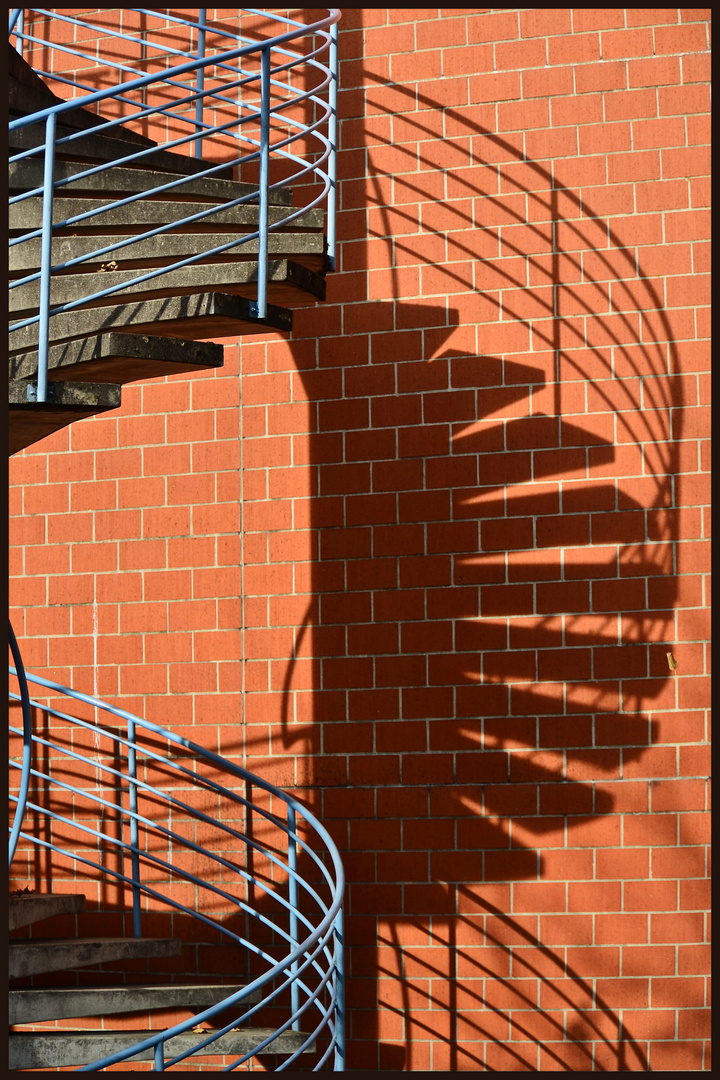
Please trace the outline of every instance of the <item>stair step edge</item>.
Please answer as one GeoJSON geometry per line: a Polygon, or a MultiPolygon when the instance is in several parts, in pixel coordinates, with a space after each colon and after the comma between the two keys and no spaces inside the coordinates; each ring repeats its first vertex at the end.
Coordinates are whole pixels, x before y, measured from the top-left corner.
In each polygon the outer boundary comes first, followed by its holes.
{"type": "MultiPolygon", "coordinates": [[[[191,1007],[197,1011],[216,1005],[245,987],[241,984],[154,984],[150,985],[127,985],[107,987],[37,987],[11,988],[9,994],[9,1021],[12,1025],[36,1023],[50,1020],[109,1015],[117,1013],[147,1012],[158,1009],[191,1007]]],[[[253,991],[231,1008],[243,1009],[258,1002],[261,997],[260,991],[253,991]]]]}
{"type": "MultiPolygon", "coordinates": [[[[158,1034],[156,1031],[144,1030],[116,1032],[65,1028],[61,1031],[12,1033],[9,1038],[10,1058],[10,1069],[53,1067],[86,1064],[103,1058],[158,1034]]],[[[217,1042],[200,1051],[203,1057],[224,1054],[238,1055],[248,1052],[273,1033],[274,1028],[238,1028],[218,1038],[217,1042]]],[[[259,1053],[263,1055],[289,1054],[299,1049],[309,1036],[302,1032],[286,1031],[259,1053]]],[[[170,1038],[163,1049],[165,1058],[186,1052],[213,1033],[207,1031],[202,1033],[186,1033],[170,1038]]],[[[150,1048],[125,1060],[153,1060],[154,1049],[150,1048]]],[[[314,1041],[303,1051],[308,1054],[314,1050],[314,1041]]]]}

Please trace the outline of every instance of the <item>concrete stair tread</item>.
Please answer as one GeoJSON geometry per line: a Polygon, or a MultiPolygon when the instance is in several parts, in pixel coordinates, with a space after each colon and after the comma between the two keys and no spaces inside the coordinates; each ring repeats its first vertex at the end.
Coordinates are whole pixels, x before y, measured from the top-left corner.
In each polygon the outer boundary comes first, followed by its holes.
{"type": "MultiPolygon", "coordinates": [[[[76,381],[119,384],[214,368],[223,366],[223,346],[214,342],[199,342],[134,334],[109,333],[49,347],[48,356],[48,378],[50,382],[76,381]]],[[[10,379],[32,379],[37,374],[37,350],[10,358],[10,379]]]]}
{"type": "Polygon", "coordinates": [[[80,967],[124,960],[176,956],[181,954],[182,944],[179,940],[166,938],[53,938],[11,939],[9,945],[9,974],[11,979],[55,971],[71,970],[80,967]]]}
{"type": "MultiPolygon", "coordinates": [[[[56,272],[63,276],[73,273],[98,273],[110,265],[113,273],[119,270],[159,267],[234,242],[237,246],[221,254],[209,254],[195,265],[205,265],[209,263],[235,263],[239,261],[258,261],[259,240],[244,241],[237,233],[227,232],[182,233],[172,232],[163,235],[135,242],[70,269],[56,272]]],[[[291,259],[309,267],[319,274],[324,274],[327,268],[326,237],[320,232],[274,232],[268,236],[270,257],[291,259]]],[[[57,265],[85,256],[92,256],[99,246],[97,236],[77,236],[57,235],[53,240],[53,263],[57,265]]],[[[9,269],[11,278],[40,271],[41,241],[37,238],[9,248],[9,269]]],[[[122,234],[113,234],[113,240],[122,239],[122,234]]]]}
{"type": "Polygon", "coordinates": [[[27,400],[27,391],[30,384],[27,380],[12,380],[8,386],[10,422],[8,426],[9,454],[14,454],[73,422],[121,407],[121,386],[108,383],[65,382],[52,384],[53,400],[39,403],[27,400]]]}
{"type": "MultiPolygon", "coordinates": [[[[115,199],[80,198],[61,195],[53,199],[53,225],[55,226],[79,214],[91,211],[103,211],[93,218],[66,226],[70,234],[91,230],[101,236],[108,236],[108,229],[119,229],[121,233],[132,233],[170,223],[178,223],[178,231],[218,230],[218,226],[227,227],[235,226],[253,232],[259,223],[259,205],[251,203],[228,207],[221,204],[217,210],[197,223],[181,224],[187,217],[207,211],[208,203],[174,200],[166,196],[158,197],[152,196],[114,208],[115,199]]],[[[42,196],[33,196],[9,206],[8,226],[11,233],[22,234],[42,227],[42,196]]],[[[289,224],[293,231],[306,230],[322,230],[324,226],[324,214],[321,208],[314,208],[293,219],[289,224]]],[[[268,208],[269,225],[281,226],[283,221],[295,212],[292,207],[274,205],[268,208]]]]}
{"type": "MultiPolygon", "coordinates": [[[[78,301],[111,284],[125,286],[109,297],[86,301],[75,312],[75,318],[87,309],[106,306],[110,302],[117,304],[195,295],[217,289],[225,293],[253,300],[257,297],[258,263],[232,261],[228,263],[200,263],[169,271],[156,279],[135,283],[138,272],[120,270],[106,274],[77,274],[57,276],[51,280],[50,301],[52,307],[78,301]]],[[[268,300],[286,306],[294,306],[325,299],[325,279],[321,276],[288,258],[267,261],[268,300]]],[[[10,291],[10,316],[20,319],[37,313],[39,282],[33,282],[10,291]]]]}
{"type": "Polygon", "coordinates": [[[76,913],[85,910],[86,902],[85,896],[79,893],[63,894],[53,894],[27,893],[17,896],[10,896],[8,906],[9,930],[12,931],[56,915],[76,913]]]}
{"type": "MultiPolygon", "coordinates": [[[[208,292],[204,294],[85,309],[80,320],[77,313],[70,312],[52,317],[50,322],[51,340],[57,342],[70,341],[113,330],[131,333],[197,340],[243,335],[266,334],[272,331],[290,332],[292,328],[292,311],[269,303],[265,320],[255,318],[253,303],[245,298],[221,292],[208,292]]],[[[12,333],[10,339],[10,356],[37,348],[37,322],[12,333]]]]}
{"type": "MultiPolygon", "coordinates": [[[[56,1031],[11,1033],[9,1039],[10,1069],[53,1068],[86,1064],[97,1061],[122,1049],[127,1049],[157,1033],[149,1030],[123,1031],[65,1029],[56,1031]]],[[[274,1029],[250,1027],[232,1030],[200,1053],[204,1055],[228,1054],[237,1057],[253,1049],[260,1042],[272,1034],[274,1029]]],[[[213,1032],[209,1031],[201,1033],[188,1032],[174,1037],[165,1044],[164,1055],[167,1059],[194,1048],[213,1032]]],[[[300,1049],[307,1036],[301,1032],[285,1031],[264,1050],[264,1054],[290,1054],[300,1049]]],[[[127,1060],[152,1060],[155,1052],[151,1048],[127,1060]]],[[[311,1043],[306,1052],[311,1052],[315,1047],[311,1043]]]]}
{"type": "MultiPolygon", "coordinates": [[[[244,988],[242,984],[154,984],[150,985],[124,985],[108,987],[33,987],[11,988],[9,994],[9,1024],[27,1024],[56,1019],[67,1019],[192,1006],[197,1012],[212,1006],[244,988]]],[[[254,991],[235,1007],[241,1009],[260,1001],[260,991],[254,991]]]]}
{"type": "MultiPolygon", "coordinates": [[[[177,173],[154,170],[150,172],[118,166],[112,166],[97,174],[72,181],[57,191],[68,196],[79,194],[101,199],[114,195],[136,194],[177,179],[177,173]]],[[[235,180],[210,177],[196,179],[191,176],[185,178],[183,184],[172,189],[173,196],[193,197],[200,202],[230,201],[257,192],[257,186],[235,180]]],[[[43,185],[43,163],[37,159],[26,158],[9,164],[9,190],[11,194],[33,190],[43,185]]],[[[55,163],[54,181],[64,180],[80,174],[88,169],[87,163],[60,161],[55,163]]],[[[292,206],[292,191],[288,188],[278,188],[268,192],[271,205],[292,206]]]]}
{"type": "MultiPolygon", "coordinates": [[[[124,168],[158,169],[181,175],[190,175],[206,170],[207,162],[161,149],[153,150],[153,142],[149,147],[118,135],[119,126],[106,132],[94,128],[87,132],[79,133],[60,118],[57,124],[57,134],[56,159],[80,162],[85,161],[94,164],[120,159],[144,149],[150,150],[147,154],[130,162],[124,162],[124,168]],[[67,144],[58,141],[70,136],[78,136],[67,144]]],[[[45,136],[44,122],[9,131],[9,144],[10,154],[34,148],[41,154],[45,136]]],[[[227,178],[232,179],[229,167],[227,178]]]]}

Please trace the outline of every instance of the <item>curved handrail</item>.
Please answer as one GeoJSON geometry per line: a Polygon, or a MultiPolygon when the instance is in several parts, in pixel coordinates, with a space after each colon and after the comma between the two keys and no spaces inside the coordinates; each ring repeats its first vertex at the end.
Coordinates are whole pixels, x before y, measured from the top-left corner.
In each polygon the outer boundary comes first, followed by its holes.
{"type": "MultiPolygon", "coordinates": [[[[120,719],[128,725],[126,735],[29,698],[29,704],[48,717],[77,728],[73,743],[106,741],[114,758],[123,753],[128,766],[124,771],[63,744],[62,739],[32,734],[32,742],[49,764],[33,767],[30,774],[53,794],[47,805],[28,801],[27,809],[42,817],[51,833],[55,821],[65,836],[71,827],[80,838],[77,851],[23,831],[21,839],[55,857],[71,860],[77,867],[100,872],[111,881],[131,888],[135,898],[142,895],[219,931],[223,938],[247,950],[266,966],[264,971],[219,1004],[79,1071],[96,1071],[150,1048],[156,1052],[156,1068],[168,1068],[201,1051],[212,1052],[212,1043],[237,1025],[238,1019],[211,1033],[193,1050],[165,1061],[163,1047],[167,1041],[264,991],[261,1001],[243,1013],[243,1024],[292,989],[293,1003],[285,1020],[228,1068],[234,1069],[265,1049],[284,1031],[298,1028],[300,1017],[313,1008],[321,1017],[301,1046],[278,1067],[286,1069],[323,1033],[328,1044],[315,1067],[320,1070],[333,1054],[335,1070],[343,1068],[342,963],[342,904],[344,877],[340,854],[325,827],[295,797],[199,744],[117,707],[28,672],[26,680],[50,692],[120,719]],[[230,905],[287,944],[281,957],[205,913],[183,903],[140,874],[140,868],[179,878],[230,905]],[[270,914],[240,898],[229,884],[218,884],[178,866],[177,862],[160,857],[150,846],[158,838],[204,859],[229,874],[244,889],[258,891],[270,914]],[[271,870],[261,877],[229,856],[187,839],[172,819],[178,815],[215,828],[218,837],[266,860],[271,870]],[[248,824],[240,829],[191,805],[189,799],[206,792],[242,809],[248,824]],[[73,762],[96,773],[98,788],[114,784],[118,791],[116,800],[68,781],[73,762]],[[98,847],[132,855],[132,874],[111,869],[89,854],[98,847]],[[273,808],[261,805],[228,786],[234,780],[250,785],[286,807],[287,824],[273,808]],[[93,806],[101,824],[97,828],[63,812],[64,793],[87,808],[93,806]],[[135,839],[129,843],[103,828],[107,811],[135,826],[135,839]],[[277,843],[251,836],[253,819],[285,836],[287,856],[278,855],[277,843]],[[140,742],[139,731],[155,741],[165,739],[174,751],[192,755],[189,765],[140,742]],[[123,787],[152,802],[154,818],[122,804],[123,787]],[[142,779],[137,761],[140,756],[145,772],[155,767],[171,776],[168,785],[162,788],[142,779]],[[279,872],[295,885],[295,908],[273,881],[279,872]],[[297,819],[323,844],[325,858],[318,854],[296,824],[297,819]],[[226,784],[198,772],[200,761],[225,774],[226,784]],[[297,868],[297,854],[315,868],[313,880],[306,880],[297,868]],[[296,917],[288,932],[279,921],[283,912],[296,917]],[[158,804],[167,806],[168,825],[158,819],[158,804]],[[181,798],[174,789],[181,781],[189,786],[181,798]],[[318,911],[314,918],[300,907],[303,902],[318,911]],[[297,941],[300,923],[306,935],[297,941]],[[138,828],[144,829],[144,844],[139,837],[138,828]]],[[[9,667],[11,674],[18,675],[20,668],[9,667]]]]}
{"type": "MultiPolygon", "coordinates": [[[[33,125],[45,125],[45,141],[10,155],[10,166],[43,155],[43,184],[20,192],[9,201],[11,206],[42,195],[43,219],[41,227],[23,228],[11,241],[12,249],[35,239],[41,242],[40,269],[10,281],[11,305],[16,317],[10,328],[12,351],[38,347],[38,402],[47,397],[47,329],[53,316],[111,300],[116,294],[258,241],[258,281],[254,317],[264,319],[267,313],[267,271],[269,234],[328,201],[328,265],[334,265],[336,56],[335,38],[340,9],[327,9],[328,15],[309,24],[266,11],[239,10],[291,28],[265,40],[254,40],[221,24],[209,26],[201,8],[197,19],[169,17],[174,26],[188,34],[216,35],[222,50],[210,56],[161,44],[166,55],[189,57],[185,62],[67,100],[9,122],[9,132],[19,132],[33,125]],[[221,200],[179,220],[127,236],[107,238],[72,259],[51,263],[51,238],[61,228],[103,224],[102,215],[153,196],[182,193],[184,183],[212,177],[229,168],[245,169],[258,165],[260,179],[234,200],[221,200]],[[89,285],[87,294],[61,302],[52,298],[53,282],[68,270],[105,259],[136,244],[197,223],[211,222],[214,213],[247,203],[259,204],[259,228],[163,266],[105,275],[102,290],[89,285]],[[87,130],[58,134],[57,126],[69,112],[111,101],[120,108],[122,115],[99,124],[101,134],[142,121],[184,126],[191,130],[147,147],[129,142],[123,155],[65,178],[55,178],[56,152],[87,136],[87,130]],[[53,222],[53,200],[67,184],[119,167],[138,164],[159,150],[193,150],[204,155],[192,177],[174,178],[138,194],[103,201],[82,213],[53,222]],[[320,190],[278,221],[269,220],[270,193],[293,183],[319,180],[320,190]],[[293,86],[292,77],[296,71],[315,80],[308,89],[293,86]],[[221,87],[205,87],[205,81],[211,73],[222,80],[221,87]],[[270,176],[275,162],[283,170],[279,178],[270,176]],[[289,47],[311,42],[305,52],[289,47]],[[147,93],[162,100],[145,103],[147,93]],[[328,52],[329,67],[318,58],[328,52]],[[18,333],[35,326],[29,337],[18,333]]],[[[33,32],[33,22],[26,17],[21,31],[16,8],[9,23],[18,42],[84,57],[82,48],[52,41],[33,32]]],[[[97,26],[88,20],[53,12],[53,22],[97,26]]],[[[138,43],[139,37],[102,27],[103,36],[138,43]]],[[[122,9],[164,22],[168,17],[148,9],[122,9]]],[[[21,9],[37,18],[51,15],[46,9],[21,9]]],[[[120,76],[131,69],[127,64],[116,64],[120,76]]],[[[145,48],[161,48],[146,35],[145,48]]],[[[72,88],[88,89],[76,81],[72,88]]]]}

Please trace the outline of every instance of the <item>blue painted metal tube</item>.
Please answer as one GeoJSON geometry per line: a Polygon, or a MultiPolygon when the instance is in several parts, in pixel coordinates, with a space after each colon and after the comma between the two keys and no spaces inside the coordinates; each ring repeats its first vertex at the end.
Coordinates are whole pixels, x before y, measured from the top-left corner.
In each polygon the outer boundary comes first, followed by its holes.
{"type": "MultiPolygon", "coordinates": [[[[255,849],[281,870],[287,870],[287,865],[260,843],[204,813],[196,810],[183,801],[166,793],[160,792],[145,782],[135,778],[133,785],[136,789],[165,798],[171,808],[189,813],[208,824],[214,824],[229,836],[255,849]]],[[[95,725],[54,709],[49,709],[30,699],[30,705],[41,709],[49,715],[91,731],[95,729],[95,725]]],[[[40,736],[33,736],[33,740],[39,745],[78,761],[87,762],[88,758],[40,736]]],[[[199,779],[193,772],[145,748],[144,753],[149,760],[169,765],[188,779],[199,779]]],[[[308,845],[296,836],[295,840],[312,859],[324,874],[327,884],[332,886],[332,880],[322,862],[308,845]]],[[[171,839],[181,840],[181,838],[157,823],[136,813],[138,821],[156,830],[171,839]]],[[[205,785],[215,793],[227,796],[242,804],[245,800],[214,782],[205,781],[205,785]]],[[[327,909],[314,889],[295,874],[296,879],[310,897],[327,913],[327,909]]],[[[278,827],[283,826],[275,816],[250,803],[250,808],[262,815],[278,827]]],[[[123,776],[118,770],[106,765],[99,768],[109,776],[122,781],[123,776]]],[[[55,779],[55,784],[71,793],[79,793],[77,788],[55,779]]],[[[117,807],[96,795],[94,802],[112,809],[117,807]]],[[[233,869],[221,856],[213,855],[215,862],[233,869]]],[[[51,778],[46,774],[33,771],[33,775],[45,781],[51,778]]],[[[186,846],[200,852],[204,849],[185,840],[186,846]]],[[[129,742],[116,735],[114,741],[127,747],[129,742]]],[[[286,908],[288,903],[278,895],[276,900],[286,908]]],[[[255,883],[266,893],[268,889],[260,882],[255,883]]],[[[278,932],[290,940],[289,935],[277,927],[278,932]]],[[[237,870],[242,877],[249,877],[243,870],[237,870]]],[[[306,926],[310,925],[303,916],[299,916],[306,926]]],[[[37,681],[37,677],[30,676],[31,681],[37,681]]],[[[92,831],[87,827],[83,827],[83,831],[92,831]]],[[[213,885],[207,887],[218,891],[213,885]]],[[[17,699],[16,695],[11,694],[12,699],[17,699]]],[[[12,667],[11,673],[16,673],[12,667]]]]}
{"type": "MultiPolygon", "coordinates": [[[[159,727],[82,693],[68,690],[39,676],[27,673],[28,680],[55,690],[141,726],[222,765],[223,759],[202,747],[159,727]]],[[[184,777],[199,782],[216,794],[222,794],[238,804],[246,806],[279,828],[283,827],[281,820],[274,815],[215,782],[198,776],[175,761],[170,760],[144,747],[143,754],[150,760],[170,766],[184,777]]],[[[180,799],[165,793],[163,797],[172,807],[195,814],[199,820],[221,827],[227,834],[260,852],[276,866],[286,870],[287,866],[263,845],[229,826],[200,811],[195,811],[180,799]]],[[[49,715],[91,731],[96,730],[96,725],[43,705],[30,699],[30,705],[40,709],[49,715]]],[[[39,736],[32,736],[35,742],[80,761],[86,760],[83,756],[39,736]]],[[[322,862],[300,837],[295,837],[297,842],[323,873],[328,885],[332,885],[332,879],[322,862]]],[[[266,790],[281,796],[286,804],[290,803],[312,824],[315,820],[309,812],[289,796],[270,786],[266,790]]],[[[158,794],[154,787],[136,778],[135,786],[139,789],[158,794]]],[[[110,776],[121,778],[121,773],[109,766],[100,766],[110,776]]],[[[304,882],[303,886],[317,903],[322,903],[316,892],[304,882]]],[[[129,742],[121,736],[113,735],[114,742],[127,747],[129,742]]],[[[240,768],[226,763],[230,772],[240,768]]],[[[240,769],[243,778],[254,776],[240,769]]],[[[17,674],[16,668],[10,667],[11,674],[17,674]]],[[[145,818],[144,824],[154,824],[145,818]]],[[[261,787],[258,777],[253,780],[261,787]]],[[[278,896],[279,903],[286,903],[278,896]]],[[[329,837],[323,837],[327,845],[329,837]]],[[[103,801],[97,796],[96,801],[103,801]]]]}
{"type": "MultiPolygon", "coordinates": [[[[180,75],[186,74],[211,64],[226,63],[237,58],[257,54],[259,44],[255,43],[200,60],[196,58],[188,62],[166,70],[161,75],[151,74],[131,81],[122,85],[123,93],[142,88],[154,82],[168,82],[180,75]]],[[[59,114],[76,109],[80,103],[84,107],[117,95],[117,87],[110,87],[82,98],[80,102],[74,100],[63,102],[46,110],[42,110],[25,117],[20,117],[8,124],[10,130],[39,122],[52,112],[59,114]]],[[[331,15],[327,18],[305,28],[307,32],[317,31],[328,26],[339,17],[339,9],[330,9],[331,15]]],[[[273,49],[298,36],[297,31],[293,30],[272,39],[273,49]]],[[[66,52],[73,51],[54,43],[53,48],[66,52]]]]}
{"type": "MultiPolygon", "coordinates": [[[[321,952],[326,953],[326,942],[328,938],[326,934],[332,935],[334,922],[328,924],[327,917],[323,922],[323,926],[328,926],[328,930],[318,934],[318,930],[303,943],[296,955],[304,957],[300,970],[300,974],[311,963],[316,966],[315,959],[321,952]],[[308,950],[314,948],[314,951],[310,956],[308,950]],[[311,945],[314,940],[316,945],[311,945]]],[[[170,1038],[174,1034],[189,1030],[190,1025],[201,1020],[210,1019],[223,1007],[227,1007],[232,1003],[230,999],[226,999],[226,1001],[185,1023],[177,1026],[169,1031],[162,1033],[162,1039],[170,1038]]],[[[311,993],[308,992],[308,999],[305,1004],[300,1010],[301,1013],[305,1012],[312,1004],[316,999],[322,988],[327,985],[333,971],[333,966],[331,965],[324,974],[318,969],[322,976],[321,981],[321,986],[311,993]]],[[[256,1053],[269,1046],[278,1033],[289,1028],[292,1022],[292,1016],[287,1022],[256,1046],[245,1056],[245,1060],[251,1057],[256,1053]]],[[[123,1060],[125,1056],[121,1053],[92,1065],[84,1068],[78,1071],[93,1071],[99,1067],[104,1067],[117,1061],[123,1060]]],[[[332,999],[330,1003],[325,1010],[321,1009],[321,1020],[314,1034],[320,1031],[329,1022],[328,1018],[333,1007],[332,999]]],[[[207,919],[198,912],[191,912],[186,908],[176,902],[166,899],[165,902],[170,904],[180,910],[184,910],[210,925],[214,925],[211,920],[207,919]]],[[[141,1047],[155,1045],[157,1041],[161,1038],[160,1034],[153,1039],[147,1040],[141,1044],[137,1044],[133,1049],[137,1052],[141,1047]]],[[[196,1050],[200,1049],[204,1046],[209,1045],[221,1033],[215,1032],[208,1036],[196,1050]]],[[[268,982],[272,976],[273,972],[268,972],[264,979],[258,980],[252,985],[257,986],[268,982]]],[[[150,895],[160,896],[157,891],[147,886],[143,886],[144,890],[150,895]]],[[[283,965],[283,972],[287,970],[287,960],[285,962],[275,966],[275,972],[276,970],[283,965]]],[[[95,865],[86,860],[79,856],[79,861],[88,865],[95,865]]],[[[123,877],[114,872],[110,871],[110,873],[114,878],[119,879],[123,877]]],[[[53,845],[48,845],[40,841],[42,847],[50,847],[58,851],[53,845]]],[[[277,995],[275,991],[269,997],[264,1000],[267,1002],[277,995]]],[[[39,677],[31,676],[32,681],[40,681],[39,677]]],[[[229,1024],[223,1031],[229,1030],[234,1024],[229,1024]]],[[[253,1013],[262,1006],[258,1005],[252,1011],[253,1013]]],[[[283,795],[286,802],[289,796],[283,795]]],[[[165,1062],[166,1067],[173,1063],[165,1062]]],[[[85,831],[90,831],[85,827],[81,827],[85,831]]],[[[282,990],[282,986],[278,988],[278,993],[282,990]]],[[[252,988],[247,987],[247,994],[252,988]]],[[[247,943],[249,947],[253,948],[251,943],[247,943]]],[[[112,736],[116,740],[119,736],[112,736]]],[[[51,818],[57,815],[50,814],[51,818]]],[[[159,860],[152,859],[154,863],[159,860]]],[[[335,916],[335,921],[337,918],[337,910],[335,916]]],[[[68,786],[61,783],[62,787],[68,786]]],[[[38,811],[42,809],[38,807],[36,808],[38,811]]],[[[238,998],[232,1000],[240,1000],[239,996],[238,998]]],[[[179,1057],[176,1061],[182,1060],[179,1057]]],[[[109,707],[115,711],[114,707],[109,707]]],[[[275,819],[279,825],[279,820],[275,819]]],[[[271,958],[267,958],[272,962],[271,958]]],[[[261,811],[261,808],[256,808],[261,811]]],[[[86,724],[84,726],[91,726],[86,724]]]]}
{"type": "Polygon", "coordinates": [[[48,350],[49,334],[50,286],[52,263],[53,189],[56,121],[56,114],[50,113],[47,117],[44,168],[44,181],[42,215],[41,265],[39,311],[37,384],[36,401],[44,403],[47,399],[48,350]]]}
{"type": "Polygon", "coordinates": [[[336,1027],[337,1043],[335,1057],[335,1071],[345,1071],[345,1003],[344,943],[343,910],[341,905],[338,911],[335,923],[335,960],[336,982],[336,1027]]]}
{"type": "Polygon", "coordinates": [[[14,660],[21,694],[23,729],[23,744],[22,765],[20,786],[13,823],[9,840],[9,866],[11,866],[14,857],[21,828],[25,813],[31,772],[32,758],[32,723],[29,692],[24,667],[11,622],[9,628],[9,643],[14,660]]]}
{"type": "MultiPolygon", "coordinates": [[[[298,942],[298,931],[297,908],[298,904],[297,881],[295,875],[297,871],[297,851],[295,836],[297,828],[295,810],[290,804],[287,809],[288,843],[288,867],[291,872],[289,877],[290,929],[290,936],[292,947],[296,949],[298,942]]],[[[299,993],[297,982],[298,961],[296,959],[291,966],[292,981],[291,986],[291,1009],[294,1017],[293,1024],[293,1030],[300,1030],[300,1019],[298,1014],[299,1002],[299,993]]]]}
{"type": "MultiPolygon", "coordinates": [[[[335,847],[328,833],[311,813],[290,796],[252,774],[193,742],[148,721],[142,720],[121,709],[33,674],[25,673],[28,680],[94,706],[128,721],[133,721],[144,728],[194,752],[242,779],[250,779],[254,785],[280,798],[287,804],[292,804],[321,837],[331,853],[335,852],[335,847]]],[[[279,866],[283,865],[278,859],[259,844],[228,826],[223,826],[226,832],[263,852],[268,859],[279,866]]],[[[215,782],[204,779],[204,785],[211,790],[225,795],[240,804],[247,804],[247,800],[215,782]]],[[[197,780],[197,776],[177,763],[162,757],[146,748],[144,752],[147,757],[165,762],[187,777],[197,780]]],[[[30,701],[59,718],[92,730],[95,725],[30,701]]],[[[280,819],[260,806],[249,804],[254,811],[279,827],[280,819]]],[[[344,879],[341,861],[333,855],[337,886],[342,891],[344,879]]],[[[299,836],[297,841],[303,849],[316,863],[321,870],[325,869],[313,851],[299,836]]],[[[186,804],[174,798],[172,803],[183,809],[190,809],[186,804]]],[[[195,811],[202,820],[213,821],[209,816],[195,811]]],[[[155,790],[138,779],[137,786],[147,787],[150,791],[155,790]]],[[[37,738],[37,742],[53,746],[46,740],[37,738]]],[[[117,742],[124,742],[121,736],[113,736],[117,742]]],[[[326,880],[330,884],[332,879],[325,870],[326,880]]],[[[65,751],[71,756],[79,756],[70,751],[65,751]]],[[[310,890],[314,898],[318,899],[314,890],[310,890]]],[[[108,766],[104,771],[113,772],[108,766]]]]}
{"type": "MultiPolygon", "coordinates": [[[[203,59],[205,55],[206,39],[206,21],[207,9],[198,9],[198,58],[203,59]]],[[[195,125],[198,132],[202,130],[204,98],[197,98],[195,112],[195,125]]],[[[199,67],[197,73],[197,91],[202,94],[204,87],[205,67],[199,67]]],[[[196,140],[194,147],[194,156],[199,160],[202,156],[202,136],[196,140]]]]}
{"type": "Polygon", "coordinates": [[[270,48],[265,46],[261,53],[261,90],[260,135],[259,237],[257,304],[256,317],[263,320],[266,316],[267,308],[268,217],[269,151],[270,127],[270,48]]]}
{"type": "MultiPolygon", "coordinates": [[[[203,854],[220,866],[252,881],[265,893],[273,896],[279,905],[289,910],[289,902],[278,894],[271,893],[268,887],[253,878],[222,857],[211,853],[148,818],[136,813],[136,824],[140,823],[166,838],[178,842],[198,854],[203,854]]],[[[231,902],[236,902],[241,910],[248,910],[242,901],[238,901],[229,893],[183,870],[180,875],[197,885],[201,885],[217,896],[231,902]]],[[[31,769],[31,775],[50,783],[74,796],[84,794],[77,787],[53,778],[48,774],[31,769]]],[[[250,912],[261,922],[281,935],[288,943],[292,943],[290,934],[275,925],[273,921],[260,913],[250,912]]],[[[169,871],[173,870],[172,864],[145,851],[142,856],[153,865],[169,871]]],[[[128,811],[96,795],[91,801],[104,809],[119,810],[129,817],[128,811]]],[[[75,824],[75,828],[97,839],[103,838],[103,834],[87,825],[75,824]]],[[[311,887],[301,881],[303,887],[327,915],[328,910],[311,887]]],[[[57,752],[63,748],[44,739],[34,738],[37,743],[57,752]]],[[[178,800],[168,799],[173,807],[192,813],[192,808],[178,800]]],[[[93,764],[82,755],[65,750],[66,756],[87,764],[93,764]]],[[[108,843],[115,847],[126,849],[130,846],[115,838],[106,838],[108,843]]],[[[263,850],[263,854],[280,868],[287,869],[280,860],[263,850]]],[[[143,787],[152,794],[163,795],[149,785],[136,781],[137,787],[143,787]]],[[[49,815],[66,824],[74,824],[72,819],[53,814],[48,811],[49,815]]],[[[213,823],[213,818],[195,811],[195,817],[208,823],[213,823]]],[[[141,889],[139,874],[125,880],[141,889]]],[[[298,913],[297,917],[308,929],[312,929],[312,923],[304,916],[298,913]]],[[[122,774],[105,766],[104,771],[122,780],[122,774]]],[[[248,840],[233,830],[227,829],[228,833],[241,840],[248,840]]],[[[139,846],[129,849],[139,856],[139,846]]],[[[33,805],[34,811],[43,809],[33,805]]],[[[17,801],[15,796],[11,796],[11,801],[17,801]]]]}
{"type": "Polygon", "coordinates": [[[129,794],[130,823],[133,908],[133,935],[138,938],[142,936],[141,921],[140,886],[140,871],[138,850],[139,846],[137,788],[136,735],[134,720],[128,720],[128,744],[127,748],[128,760],[129,794]]]}
{"type": "Polygon", "coordinates": [[[338,26],[337,22],[330,27],[331,41],[329,52],[329,65],[331,77],[329,88],[329,99],[330,115],[328,125],[328,140],[330,144],[330,154],[328,164],[328,173],[330,184],[327,206],[327,234],[329,270],[334,270],[336,266],[336,196],[337,192],[336,171],[337,141],[337,103],[338,81],[338,26]]]}

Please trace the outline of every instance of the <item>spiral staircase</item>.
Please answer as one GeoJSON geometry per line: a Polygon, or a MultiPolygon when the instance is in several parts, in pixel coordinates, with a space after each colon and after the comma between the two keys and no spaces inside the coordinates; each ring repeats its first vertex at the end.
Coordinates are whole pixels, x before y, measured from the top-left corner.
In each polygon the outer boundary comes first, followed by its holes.
{"type": "MultiPolygon", "coordinates": [[[[72,422],[119,407],[124,383],[222,366],[222,346],[211,339],[292,331],[292,309],[324,299],[325,273],[333,267],[337,9],[308,24],[264,11],[238,8],[236,24],[208,21],[206,9],[176,13],[131,9],[71,12],[16,8],[10,15],[9,225],[10,229],[9,450],[14,454],[72,422]]],[[[133,1062],[134,1069],[343,1069],[342,863],[326,828],[294,797],[200,745],[108,703],[25,671],[11,626],[10,759],[10,877],[18,887],[10,899],[10,1068],[94,1071],[133,1062]]]]}

